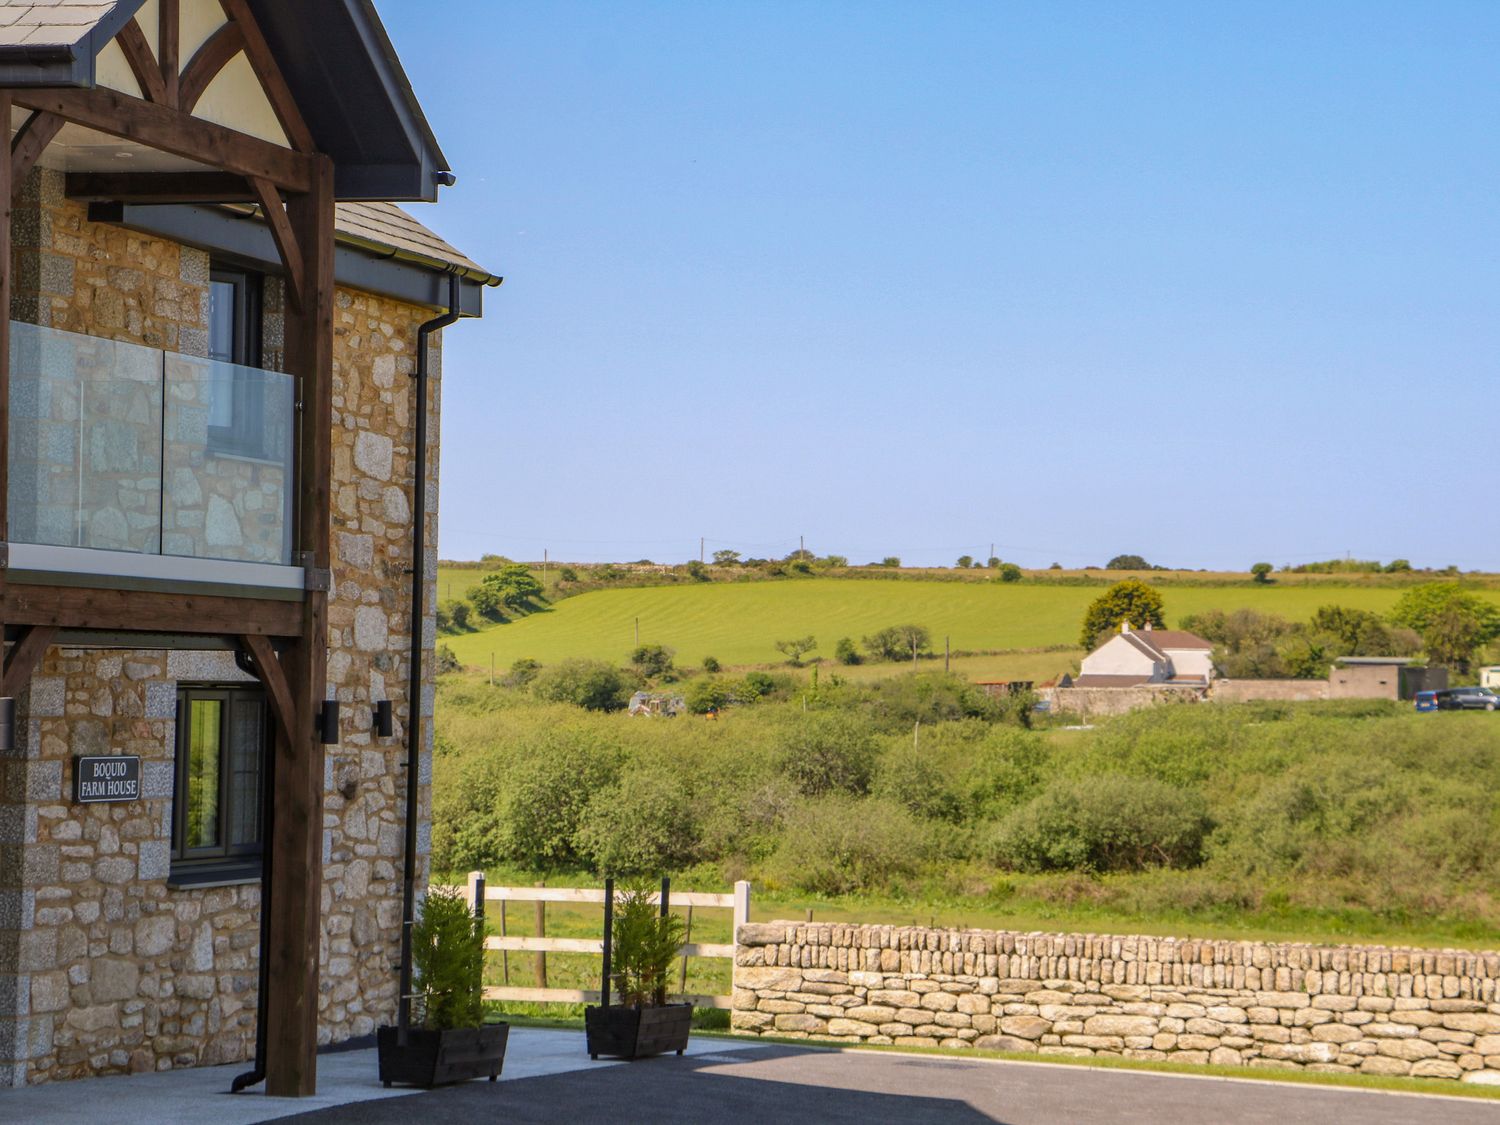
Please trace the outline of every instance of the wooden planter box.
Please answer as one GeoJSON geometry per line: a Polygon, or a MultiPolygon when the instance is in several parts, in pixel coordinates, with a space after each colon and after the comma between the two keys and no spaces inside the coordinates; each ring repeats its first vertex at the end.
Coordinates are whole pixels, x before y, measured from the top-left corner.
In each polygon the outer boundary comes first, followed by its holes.
{"type": "Polygon", "coordinates": [[[587,1007],[585,1014],[587,1048],[592,1060],[604,1056],[633,1059],[671,1052],[682,1055],[688,1043],[693,1009],[690,1002],[653,1007],[587,1007]]]}
{"type": "Polygon", "coordinates": [[[509,1027],[506,1022],[475,1028],[463,1028],[438,1031],[414,1028],[409,1030],[406,1045],[400,1045],[398,1028],[390,1026],[378,1027],[377,1038],[380,1081],[388,1088],[393,1082],[425,1087],[466,1081],[482,1077],[495,1081],[502,1069],[509,1027]]]}

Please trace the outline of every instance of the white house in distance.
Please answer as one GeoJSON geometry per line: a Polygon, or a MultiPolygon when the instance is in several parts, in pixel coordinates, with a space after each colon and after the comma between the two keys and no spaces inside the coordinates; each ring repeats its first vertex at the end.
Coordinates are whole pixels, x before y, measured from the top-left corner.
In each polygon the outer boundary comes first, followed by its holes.
{"type": "Polygon", "coordinates": [[[1083,659],[1080,674],[1074,682],[1074,687],[1131,687],[1149,684],[1168,684],[1176,686],[1207,687],[1214,674],[1211,642],[1189,632],[1177,630],[1155,630],[1149,624],[1142,630],[1132,630],[1128,621],[1122,624],[1120,632],[1083,659]]]}

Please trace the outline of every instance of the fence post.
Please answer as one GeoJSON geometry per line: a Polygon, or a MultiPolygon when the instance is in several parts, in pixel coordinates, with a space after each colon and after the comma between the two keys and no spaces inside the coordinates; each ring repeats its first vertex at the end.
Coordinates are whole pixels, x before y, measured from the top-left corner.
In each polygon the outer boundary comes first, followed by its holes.
{"type": "MultiPolygon", "coordinates": [[[[474,919],[475,930],[479,936],[479,940],[483,943],[486,930],[486,880],[483,871],[469,873],[468,886],[474,919]]],[[[485,954],[481,948],[478,967],[478,984],[482,996],[484,984],[484,970],[485,954]]]]}
{"type": "MultiPolygon", "coordinates": [[[[688,954],[684,951],[681,961],[680,984],[679,993],[685,996],[688,970],[688,954]]],[[[686,918],[684,940],[684,946],[691,942],[693,915],[693,907],[690,903],[686,909],[686,918]]]]}
{"type": "MultiPolygon", "coordinates": [[[[500,900],[500,935],[503,939],[507,935],[507,901],[503,896],[500,900]]],[[[510,983],[508,961],[508,950],[502,950],[502,962],[503,982],[507,987],[510,983]]]]}
{"type": "Polygon", "coordinates": [[[750,922],[751,885],[749,881],[742,880],[735,883],[733,893],[734,900],[733,911],[733,928],[736,935],[739,927],[750,922]]]}
{"type": "Polygon", "coordinates": [[[605,878],[604,920],[601,993],[601,1008],[610,1007],[610,980],[612,953],[612,933],[614,898],[614,878],[605,878]]]}
{"type": "MultiPolygon", "coordinates": [[[[538,951],[535,955],[534,961],[537,987],[547,989],[547,971],[546,952],[538,951]]],[[[535,928],[537,937],[545,937],[545,902],[538,899],[535,903],[535,928]]],[[[539,888],[544,887],[544,882],[539,882],[534,885],[539,888]]]]}
{"type": "Polygon", "coordinates": [[[482,917],[483,890],[485,877],[483,871],[472,871],[468,873],[465,895],[471,911],[475,911],[482,917]]]}

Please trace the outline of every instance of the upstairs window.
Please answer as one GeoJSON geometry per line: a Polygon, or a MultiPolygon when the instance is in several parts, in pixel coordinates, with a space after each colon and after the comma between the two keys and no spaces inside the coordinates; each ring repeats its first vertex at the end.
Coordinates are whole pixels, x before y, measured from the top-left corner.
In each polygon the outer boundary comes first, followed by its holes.
{"type": "Polygon", "coordinates": [[[179,885],[256,879],[262,870],[262,810],[269,727],[265,698],[261,690],[240,686],[183,688],[179,691],[173,812],[171,882],[179,885]]]}
{"type": "Polygon", "coordinates": [[[209,356],[216,364],[210,393],[208,425],[209,448],[213,451],[258,458],[266,456],[263,383],[244,368],[259,368],[261,361],[261,277],[255,273],[224,267],[211,269],[209,300],[209,356]]]}

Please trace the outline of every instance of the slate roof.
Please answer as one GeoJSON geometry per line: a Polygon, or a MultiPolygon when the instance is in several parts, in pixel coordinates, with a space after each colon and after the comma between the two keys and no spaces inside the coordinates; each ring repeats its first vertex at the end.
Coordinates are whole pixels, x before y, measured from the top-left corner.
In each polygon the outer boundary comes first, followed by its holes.
{"type": "Polygon", "coordinates": [[[395,250],[426,259],[436,266],[456,266],[481,284],[494,279],[494,275],[430,230],[401,208],[391,203],[341,203],[336,206],[336,234],[340,241],[357,245],[368,244],[371,248],[395,250]]]}
{"type": "Polygon", "coordinates": [[[81,41],[116,7],[118,0],[54,0],[50,3],[37,3],[30,0],[0,0],[0,45],[71,46],[81,41]]]}

